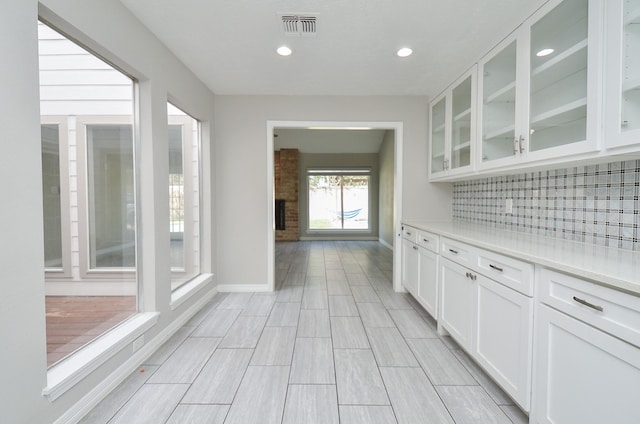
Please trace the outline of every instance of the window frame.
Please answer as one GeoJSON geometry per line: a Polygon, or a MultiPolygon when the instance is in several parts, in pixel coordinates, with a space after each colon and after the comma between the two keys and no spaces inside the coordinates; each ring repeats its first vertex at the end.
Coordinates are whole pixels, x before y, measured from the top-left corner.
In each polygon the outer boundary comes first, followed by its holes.
{"type": "MultiPolygon", "coordinates": [[[[324,228],[311,228],[311,224],[310,213],[311,209],[309,181],[309,177],[313,175],[336,176],[368,176],[367,207],[369,211],[372,209],[372,197],[369,191],[373,182],[374,172],[371,167],[313,167],[307,169],[305,173],[305,185],[307,200],[307,210],[306,217],[307,223],[306,234],[328,234],[332,233],[341,234],[373,234],[371,218],[368,218],[366,229],[324,228]]],[[[342,225],[344,228],[344,220],[342,220],[342,225]]],[[[342,201],[342,208],[344,206],[342,201]]]]}

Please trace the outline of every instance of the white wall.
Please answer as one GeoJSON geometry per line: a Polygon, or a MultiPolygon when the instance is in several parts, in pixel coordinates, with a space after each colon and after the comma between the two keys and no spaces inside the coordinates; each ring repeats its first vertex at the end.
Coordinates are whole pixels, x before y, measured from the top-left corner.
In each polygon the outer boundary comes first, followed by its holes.
{"type": "Polygon", "coordinates": [[[404,187],[402,207],[404,219],[450,219],[452,214],[451,186],[427,183],[427,127],[428,105],[426,97],[416,96],[407,97],[381,96],[351,97],[315,96],[215,96],[215,126],[214,139],[217,159],[215,163],[217,207],[217,272],[219,284],[267,284],[267,231],[267,213],[272,201],[266,197],[267,153],[267,120],[298,121],[379,121],[402,121],[404,134],[403,170],[404,187]]]}
{"type": "MultiPolygon", "coordinates": [[[[0,18],[0,51],[7,66],[0,67],[0,134],[3,150],[0,160],[0,174],[3,206],[0,210],[0,221],[3,225],[0,247],[0,376],[0,400],[1,422],[16,423],[51,423],[75,404],[132,356],[132,346],[128,345],[52,403],[41,394],[47,382],[44,292],[39,96],[37,28],[38,4],[36,0],[3,2],[0,18]]],[[[190,299],[174,311],[170,309],[170,276],[165,264],[169,263],[168,203],[167,199],[168,163],[166,102],[168,94],[173,103],[205,122],[203,130],[203,156],[209,160],[213,157],[210,145],[210,123],[213,118],[213,94],[167,50],[117,0],[93,0],[90,7],[83,0],[43,0],[40,10],[43,18],[138,79],[140,95],[140,209],[143,226],[142,255],[139,259],[145,279],[144,310],[161,312],[159,323],[144,335],[148,342],[197,300],[190,299]]],[[[210,200],[203,205],[208,212],[203,228],[204,248],[212,251],[213,218],[210,200]]],[[[203,179],[213,181],[210,168],[205,167],[203,179]]],[[[203,269],[211,271],[211,256],[204,260],[203,269]]],[[[210,195],[212,184],[205,184],[210,195]]]]}
{"type": "Polygon", "coordinates": [[[395,157],[394,152],[394,131],[387,130],[379,151],[379,229],[378,233],[380,239],[390,246],[394,246],[394,204],[394,161],[395,157]]]}

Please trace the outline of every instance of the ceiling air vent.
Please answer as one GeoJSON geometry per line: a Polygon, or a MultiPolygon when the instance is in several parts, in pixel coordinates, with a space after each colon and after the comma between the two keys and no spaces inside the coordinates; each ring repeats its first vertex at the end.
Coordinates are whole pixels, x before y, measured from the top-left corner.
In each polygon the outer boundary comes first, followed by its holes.
{"type": "Polygon", "coordinates": [[[308,15],[283,14],[281,16],[284,32],[286,35],[301,36],[308,36],[316,34],[317,17],[308,15]]]}

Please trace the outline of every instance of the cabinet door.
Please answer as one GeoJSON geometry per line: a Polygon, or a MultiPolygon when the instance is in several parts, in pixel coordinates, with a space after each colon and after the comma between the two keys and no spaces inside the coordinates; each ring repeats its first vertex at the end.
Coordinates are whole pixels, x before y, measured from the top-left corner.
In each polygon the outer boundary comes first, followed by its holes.
{"type": "Polygon", "coordinates": [[[566,423],[595,424],[609,423],[624,424],[640,423],[640,350],[620,340],[546,306],[542,304],[537,310],[537,318],[534,395],[532,415],[532,422],[562,424],[566,423]]]}
{"type": "Polygon", "coordinates": [[[451,335],[466,351],[471,352],[473,332],[473,325],[475,317],[475,310],[474,281],[469,277],[470,272],[468,269],[443,258],[440,267],[441,289],[442,293],[441,298],[441,310],[440,317],[442,325],[451,335]]]}
{"type": "Polygon", "coordinates": [[[419,266],[419,257],[418,246],[417,246],[409,240],[403,239],[402,244],[403,249],[402,252],[402,279],[403,285],[412,295],[417,296],[418,292],[419,266]]]}
{"type": "Polygon", "coordinates": [[[607,41],[607,70],[612,69],[607,73],[606,86],[607,91],[606,140],[606,147],[611,148],[635,144],[640,144],[640,0],[607,0],[607,41]]]}
{"type": "Polygon", "coordinates": [[[427,312],[429,312],[434,319],[437,319],[437,310],[438,288],[437,273],[438,255],[422,247],[419,250],[419,276],[418,299],[427,312]]]}
{"type": "Polygon", "coordinates": [[[440,99],[436,99],[430,108],[430,175],[442,173],[446,170],[446,163],[445,159],[446,147],[446,121],[447,97],[445,92],[440,99]]]}
{"type": "Polygon", "coordinates": [[[564,0],[556,5],[530,26],[528,59],[529,65],[529,92],[528,133],[519,134],[523,139],[522,151],[532,159],[554,157],[560,153],[571,154],[593,150],[596,146],[599,114],[597,105],[602,101],[598,93],[598,73],[599,61],[591,60],[591,56],[598,56],[598,48],[590,48],[592,43],[600,43],[599,37],[590,37],[590,32],[594,34],[602,27],[598,19],[590,19],[591,13],[598,13],[595,17],[601,19],[602,15],[595,10],[597,6],[590,10],[590,0],[564,0]]]}
{"type": "Polygon", "coordinates": [[[517,78],[517,51],[518,43],[516,37],[512,36],[505,40],[479,64],[479,90],[480,105],[479,109],[480,119],[480,164],[488,164],[506,158],[513,158],[518,152],[514,147],[514,143],[516,131],[516,86],[522,83],[517,78]]]}
{"type": "Polygon", "coordinates": [[[530,393],[532,357],[533,322],[533,300],[498,283],[481,275],[477,276],[477,299],[476,338],[473,355],[476,359],[486,370],[525,411],[530,411],[530,393]]]}
{"type": "Polygon", "coordinates": [[[448,155],[449,160],[448,162],[450,171],[454,174],[458,170],[470,167],[475,136],[476,95],[476,69],[474,65],[471,71],[456,82],[451,92],[451,113],[450,128],[451,140],[448,155]]]}

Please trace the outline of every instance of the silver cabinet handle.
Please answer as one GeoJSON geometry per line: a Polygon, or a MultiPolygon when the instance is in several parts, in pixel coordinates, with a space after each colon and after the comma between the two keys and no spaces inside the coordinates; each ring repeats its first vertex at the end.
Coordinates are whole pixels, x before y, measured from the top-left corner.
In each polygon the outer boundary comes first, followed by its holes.
{"type": "Polygon", "coordinates": [[[502,272],[503,272],[503,268],[501,268],[492,264],[489,264],[490,268],[491,268],[497,271],[502,272]]]}
{"type": "Polygon", "coordinates": [[[414,245],[412,248],[415,250],[418,250],[418,247],[414,245]]]}
{"type": "Polygon", "coordinates": [[[427,242],[428,244],[429,240],[425,238],[424,238],[423,237],[423,242],[427,242]]]}
{"type": "Polygon", "coordinates": [[[407,236],[411,236],[412,234],[412,233],[407,231],[406,234],[407,236]]]}
{"type": "Polygon", "coordinates": [[[451,249],[448,249],[451,253],[458,254],[459,252],[455,250],[450,248],[451,249]]]}
{"type": "Polygon", "coordinates": [[[601,312],[603,312],[603,307],[598,305],[593,304],[583,299],[581,299],[575,296],[573,296],[573,300],[581,304],[601,312]]]}
{"type": "Polygon", "coordinates": [[[523,154],[525,150],[524,144],[524,140],[525,141],[523,136],[520,136],[519,141],[519,150],[521,154],[523,154]]]}
{"type": "Polygon", "coordinates": [[[519,150],[518,146],[519,140],[520,139],[516,138],[514,139],[513,152],[515,156],[517,154],[519,150]]]}

